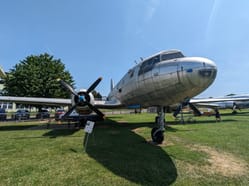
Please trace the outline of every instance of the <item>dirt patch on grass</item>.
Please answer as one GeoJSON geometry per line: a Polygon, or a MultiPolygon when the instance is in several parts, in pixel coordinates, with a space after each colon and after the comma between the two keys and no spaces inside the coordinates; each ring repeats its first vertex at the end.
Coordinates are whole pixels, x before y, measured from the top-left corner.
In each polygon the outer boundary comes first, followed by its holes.
{"type": "MultiPolygon", "coordinates": [[[[187,144],[180,138],[173,136],[175,137],[171,137],[171,141],[175,144],[181,143],[182,144],[186,147],[193,151],[197,151],[206,153],[208,155],[208,159],[207,160],[208,164],[204,165],[187,165],[191,171],[192,172],[197,172],[201,171],[206,173],[207,174],[219,174],[228,177],[235,177],[249,175],[249,165],[246,161],[235,156],[234,154],[218,150],[214,148],[208,146],[196,144],[192,145],[187,144]]],[[[159,146],[168,146],[163,143],[159,146]]]]}
{"type": "Polygon", "coordinates": [[[230,153],[217,151],[216,149],[207,146],[195,145],[193,146],[189,146],[192,150],[199,151],[201,151],[207,153],[209,157],[208,161],[209,163],[208,165],[200,166],[199,168],[207,173],[214,174],[218,173],[224,176],[228,177],[232,177],[243,176],[248,174],[248,164],[243,160],[236,157],[232,154],[230,153]]]}
{"type": "Polygon", "coordinates": [[[135,128],[131,130],[133,131],[133,132],[139,135],[139,132],[143,130],[142,128],[135,128]]]}

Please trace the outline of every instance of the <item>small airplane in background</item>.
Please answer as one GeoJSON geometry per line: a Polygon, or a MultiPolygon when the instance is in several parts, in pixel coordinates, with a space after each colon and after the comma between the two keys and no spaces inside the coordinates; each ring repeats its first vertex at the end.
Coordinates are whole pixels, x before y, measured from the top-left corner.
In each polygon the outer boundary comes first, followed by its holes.
{"type": "MultiPolygon", "coordinates": [[[[70,116],[70,114],[74,109],[79,114],[82,120],[90,120],[103,119],[104,115],[99,109],[104,108],[111,109],[116,108],[138,106],[144,108],[152,106],[156,106],[158,109],[158,115],[156,118],[156,126],[152,129],[151,134],[153,142],[160,143],[164,140],[165,120],[165,112],[171,107],[179,109],[175,112],[176,116],[180,112],[180,108],[185,105],[189,105],[195,108],[194,104],[199,102],[195,100],[190,99],[199,94],[210,86],[215,79],[217,72],[217,68],[214,62],[209,59],[201,57],[185,57],[182,52],[178,50],[170,50],[168,51],[162,51],[151,56],[143,60],[128,71],[120,81],[114,86],[111,82],[111,90],[106,100],[101,101],[95,100],[91,92],[96,88],[102,79],[103,78],[99,78],[87,89],[80,89],[79,91],[75,91],[72,87],[62,80],[58,80],[72,95],[71,99],[37,98],[0,96],[0,101],[49,106],[70,106],[70,108],[63,118],[65,119],[70,116]],[[92,114],[94,111],[96,114],[92,114]]],[[[211,102],[213,99],[206,99],[205,102],[211,102]]]]}
{"type": "MultiPolygon", "coordinates": [[[[226,96],[222,98],[221,97],[222,101],[213,102],[203,103],[205,102],[200,102],[195,105],[198,107],[203,107],[216,109],[232,109],[232,113],[237,113],[237,110],[246,109],[244,108],[249,108],[249,94],[245,94],[243,95],[236,95],[226,96]],[[227,99],[229,100],[226,100],[227,99]]],[[[199,101],[201,100],[196,99],[199,101]]]]}

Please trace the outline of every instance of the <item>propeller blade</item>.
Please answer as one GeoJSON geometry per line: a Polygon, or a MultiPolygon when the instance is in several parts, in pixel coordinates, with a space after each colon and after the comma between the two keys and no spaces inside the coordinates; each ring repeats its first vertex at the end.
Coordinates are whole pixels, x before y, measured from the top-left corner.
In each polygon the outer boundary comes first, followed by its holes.
{"type": "Polygon", "coordinates": [[[59,81],[64,88],[65,88],[71,93],[76,96],[78,96],[77,92],[75,92],[73,88],[68,84],[62,80],[60,79],[56,80],[59,81]]]}
{"type": "Polygon", "coordinates": [[[102,79],[102,77],[100,77],[88,88],[87,93],[88,94],[96,88],[102,79]]]}
{"type": "Polygon", "coordinates": [[[75,105],[71,107],[62,117],[64,119],[66,119],[72,112],[77,106],[78,105],[75,105]]]}
{"type": "Polygon", "coordinates": [[[86,103],[91,110],[92,110],[98,115],[102,118],[105,116],[101,111],[88,102],[86,102],[86,103]]]}

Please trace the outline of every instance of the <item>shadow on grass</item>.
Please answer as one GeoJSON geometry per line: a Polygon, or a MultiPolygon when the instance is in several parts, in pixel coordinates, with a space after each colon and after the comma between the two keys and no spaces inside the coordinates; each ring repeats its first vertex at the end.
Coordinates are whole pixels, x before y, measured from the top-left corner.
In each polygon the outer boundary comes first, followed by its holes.
{"type": "Polygon", "coordinates": [[[53,129],[43,134],[44,137],[48,137],[53,138],[67,136],[71,135],[78,131],[80,129],[53,129]]]}
{"type": "MultiPolygon", "coordinates": [[[[103,125],[100,123],[95,127],[93,135],[89,137],[88,145],[86,151],[89,156],[93,158],[100,163],[109,170],[115,174],[137,184],[146,185],[169,185],[175,182],[177,175],[177,171],[174,163],[170,157],[161,147],[153,145],[147,143],[145,139],[134,132],[138,127],[150,126],[150,127],[154,126],[150,123],[131,124],[121,123],[117,123],[111,120],[106,120],[103,125]]],[[[174,128],[169,127],[173,132],[174,128]]]]}
{"type": "Polygon", "coordinates": [[[181,123],[181,121],[173,121],[167,122],[167,125],[185,125],[200,124],[216,124],[223,123],[223,124],[231,122],[236,122],[239,120],[233,119],[222,119],[222,117],[220,122],[216,122],[216,120],[215,119],[205,120],[197,120],[193,119],[189,121],[190,120],[185,119],[187,120],[184,120],[184,123],[181,123]]]}
{"type": "Polygon", "coordinates": [[[232,113],[233,112],[229,113],[222,113],[221,116],[244,116],[248,117],[249,116],[249,112],[248,112],[242,111],[244,112],[240,112],[232,113]]]}
{"type": "Polygon", "coordinates": [[[0,124],[0,131],[13,131],[20,130],[24,130],[28,129],[32,127],[36,127],[38,125],[9,125],[1,126],[0,124]]]}

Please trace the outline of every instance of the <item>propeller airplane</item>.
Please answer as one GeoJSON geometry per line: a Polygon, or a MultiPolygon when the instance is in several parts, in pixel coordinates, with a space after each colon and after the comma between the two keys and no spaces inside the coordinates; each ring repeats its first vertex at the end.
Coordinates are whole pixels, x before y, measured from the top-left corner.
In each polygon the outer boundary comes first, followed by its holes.
{"type": "MultiPolygon", "coordinates": [[[[212,60],[202,57],[185,57],[180,50],[171,50],[167,51],[162,51],[142,60],[140,63],[131,68],[117,84],[114,87],[111,81],[111,90],[106,100],[95,100],[92,92],[98,85],[101,82],[102,78],[98,78],[88,89],[80,89],[77,93],[72,87],[62,80],[58,79],[62,86],[68,90],[72,95],[71,99],[38,98],[32,97],[22,97],[0,96],[0,101],[21,103],[48,106],[70,106],[70,108],[63,117],[63,120],[67,118],[74,109],[84,121],[89,120],[104,119],[104,114],[99,109],[104,108],[109,109],[133,106],[138,106],[141,108],[145,108],[155,106],[158,108],[158,115],[156,118],[156,126],[152,129],[151,134],[153,142],[160,143],[164,140],[165,120],[165,112],[170,108],[177,108],[174,114],[176,116],[182,107],[188,104],[195,109],[194,104],[201,102],[214,102],[213,99],[192,100],[192,98],[196,96],[208,88],[216,78],[217,70],[216,64],[212,60]],[[95,115],[91,114],[95,111],[95,115]]],[[[222,101],[222,99],[218,99],[214,101],[222,101]]]]}

